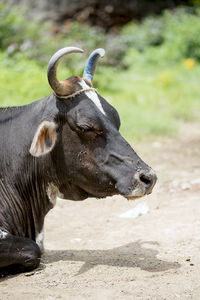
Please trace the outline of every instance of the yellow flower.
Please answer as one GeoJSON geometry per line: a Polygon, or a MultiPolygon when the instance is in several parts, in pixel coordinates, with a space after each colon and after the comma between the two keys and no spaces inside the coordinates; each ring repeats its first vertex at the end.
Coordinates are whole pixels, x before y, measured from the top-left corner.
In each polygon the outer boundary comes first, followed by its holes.
{"type": "Polygon", "coordinates": [[[163,86],[167,86],[166,87],[172,84],[173,84],[176,74],[172,71],[167,70],[165,71],[164,71],[160,73],[159,74],[157,78],[157,82],[163,86]]]}
{"type": "Polygon", "coordinates": [[[192,69],[195,65],[195,60],[191,58],[189,58],[185,60],[184,63],[185,67],[188,69],[192,69]]]}

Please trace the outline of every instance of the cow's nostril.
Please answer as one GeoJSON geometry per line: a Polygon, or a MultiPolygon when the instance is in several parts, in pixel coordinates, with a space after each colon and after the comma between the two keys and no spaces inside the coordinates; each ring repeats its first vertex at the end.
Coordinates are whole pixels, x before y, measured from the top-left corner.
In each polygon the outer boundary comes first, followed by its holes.
{"type": "Polygon", "coordinates": [[[151,193],[154,186],[156,182],[157,178],[157,177],[155,173],[152,169],[146,170],[145,169],[138,172],[136,172],[135,175],[136,187],[141,190],[144,194],[143,195],[151,193]]]}
{"type": "Polygon", "coordinates": [[[143,183],[148,187],[152,185],[152,180],[151,176],[143,174],[140,174],[139,178],[142,183],[143,183]]]}

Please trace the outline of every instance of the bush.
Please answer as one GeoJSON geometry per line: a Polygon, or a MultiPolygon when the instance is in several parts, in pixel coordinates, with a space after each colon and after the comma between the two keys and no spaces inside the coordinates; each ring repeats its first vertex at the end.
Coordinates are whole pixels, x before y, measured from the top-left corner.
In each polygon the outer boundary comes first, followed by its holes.
{"type": "Polygon", "coordinates": [[[180,9],[174,12],[166,12],[163,17],[164,21],[166,25],[165,30],[165,47],[171,50],[171,56],[175,59],[179,59],[179,60],[187,58],[193,58],[200,61],[200,24],[199,20],[200,16],[200,10],[191,11],[180,9]]]}
{"type": "Polygon", "coordinates": [[[38,24],[34,22],[30,22],[26,19],[23,16],[25,10],[19,10],[19,8],[17,8],[13,7],[11,11],[5,3],[0,3],[0,49],[3,50],[10,50],[7,48],[12,46],[13,50],[13,51],[10,49],[11,52],[13,52],[22,50],[23,48],[23,43],[24,43],[29,40],[37,39],[38,37],[37,31],[38,31],[39,26],[38,24]]]}
{"type": "MultiPolygon", "coordinates": [[[[138,59],[146,60],[150,62],[150,57],[155,57],[157,62],[162,64],[162,61],[166,61],[167,63],[181,61],[188,58],[192,58],[200,62],[200,24],[199,20],[200,16],[200,12],[199,8],[179,8],[172,11],[165,11],[161,17],[147,17],[141,24],[131,23],[125,26],[122,30],[120,39],[123,41],[127,48],[124,64],[130,63],[130,60],[127,60],[127,54],[130,53],[136,55],[137,52],[142,53],[142,57],[138,55],[138,59]]],[[[151,63],[155,63],[155,59],[153,58],[151,63]]]]}
{"type": "Polygon", "coordinates": [[[30,22],[24,15],[25,10],[14,6],[11,11],[5,3],[0,5],[0,49],[6,52],[11,57],[18,59],[34,59],[39,65],[46,65],[52,54],[57,50],[63,47],[70,46],[74,46],[82,48],[87,51],[82,56],[77,54],[75,60],[73,55],[66,59],[65,62],[72,73],[78,73],[82,72],[84,65],[86,59],[91,50],[100,47],[104,47],[105,43],[105,36],[100,28],[90,28],[82,24],[75,23],[67,23],[60,27],[54,24],[42,21],[42,25],[39,21],[30,22]]]}
{"type": "Polygon", "coordinates": [[[120,69],[129,68],[132,59],[128,59],[128,55],[135,56],[137,52],[143,55],[137,55],[137,59],[147,60],[148,63],[155,62],[154,56],[158,62],[162,64],[162,61],[173,62],[178,60],[180,61],[190,57],[200,62],[200,21],[199,23],[200,12],[200,8],[181,8],[171,11],[165,11],[162,16],[153,17],[153,16],[148,17],[140,23],[132,22],[123,27],[117,34],[105,34],[104,30],[99,28],[92,28],[76,22],[66,22],[62,26],[43,22],[42,27],[39,21],[30,22],[27,18],[23,17],[25,11],[15,7],[9,10],[7,5],[0,3],[0,50],[6,51],[11,56],[17,57],[21,56],[30,59],[35,59],[40,65],[46,65],[49,58],[56,50],[65,46],[75,46],[83,48],[87,52],[83,55],[76,55],[76,59],[72,56],[66,59],[66,64],[73,73],[80,73],[83,69],[85,61],[91,50],[100,47],[106,47],[107,54],[102,63],[120,69]]]}
{"type": "Polygon", "coordinates": [[[117,34],[106,35],[101,29],[92,28],[76,23],[67,23],[60,27],[46,23],[41,27],[39,23],[33,24],[20,16],[20,12],[16,9],[8,13],[6,5],[0,5],[0,61],[1,65],[0,82],[3,88],[0,89],[0,102],[1,106],[25,104],[43,97],[51,93],[46,76],[46,69],[49,58],[56,50],[65,46],[76,46],[86,49],[86,53],[69,55],[64,61],[64,66],[58,69],[58,77],[65,78],[73,74],[82,75],[84,65],[90,51],[98,47],[106,47],[106,56],[98,66],[94,79],[94,86],[98,88],[100,93],[118,109],[122,122],[121,130],[125,136],[132,138],[155,134],[166,134],[173,133],[181,120],[186,120],[194,118],[199,106],[200,92],[199,88],[200,66],[198,62],[200,58],[200,27],[199,18],[200,14],[198,9],[191,11],[180,9],[172,12],[166,11],[163,16],[146,18],[141,24],[133,22],[127,25],[117,34]]]}

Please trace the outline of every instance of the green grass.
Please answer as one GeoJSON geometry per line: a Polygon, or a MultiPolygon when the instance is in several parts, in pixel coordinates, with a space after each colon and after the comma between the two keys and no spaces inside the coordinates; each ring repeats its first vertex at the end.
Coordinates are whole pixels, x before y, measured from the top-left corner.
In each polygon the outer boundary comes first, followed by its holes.
{"type": "Polygon", "coordinates": [[[0,59],[0,106],[7,106],[22,105],[44,97],[52,92],[47,82],[46,71],[49,58],[59,48],[72,45],[81,47],[85,50],[85,54],[74,54],[67,57],[59,67],[58,76],[63,79],[73,75],[81,75],[88,55],[94,48],[105,47],[107,53],[104,59],[98,64],[94,79],[94,86],[98,88],[100,94],[116,107],[121,117],[121,131],[123,135],[131,139],[135,139],[158,135],[162,136],[175,134],[180,124],[185,121],[195,119],[200,105],[200,90],[199,86],[200,70],[200,25],[199,21],[200,11],[198,7],[194,9],[179,9],[165,12],[160,16],[148,17],[140,23],[132,22],[123,27],[117,34],[106,34],[102,29],[89,27],[85,25],[71,22],[70,26],[62,28],[61,32],[56,35],[52,33],[51,23],[40,24],[27,19],[19,8],[14,8],[10,11],[6,4],[0,4],[0,59]],[[28,41],[29,48],[24,48],[28,41]],[[190,63],[185,62],[190,57],[190,63]]]}
{"type": "MultiPolygon", "coordinates": [[[[127,138],[137,138],[155,135],[167,135],[175,133],[180,123],[185,121],[194,119],[197,111],[199,110],[200,98],[199,80],[200,76],[200,67],[197,63],[192,69],[187,69],[183,63],[179,63],[175,65],[162,66],[144,63],[138,63],[131,66],[129,70],[124,71],[106,67],[99,67],[96,72],[94,84],[98,89],[99,93],[111,103],[119,112],[121,119],[121,131],[127,138]]],[[[0,78],[0,105],[5,106],[22,105],[41,98],[51,93],[46,76],[46,68],[40,66],[34,61],[25,59],[13,60],[0,53],[0,63],[1,67],[0,78]]],[[[71,75],[66,67],[60,65],[59,70],[59,78],[65,78],[71,75]]]]}
{"type": "Polygon", "coordinates": [[[116,107],[120,114],[122,122],[121,130],[124,135],[131,138],[152,135],[165,135],[174,134],[178,128],[179,124],[187,120],[192,120],[196,117],[196,113],[199,109],[200,101],[200,92],[198,80],[200,73],[200,66],[198,65],[191,70],[186,69],[183,64],[178,64],[174,66],[164,67],[143,65],[139,68],[132,66],[130,70],[113,75],[108,82],[111,80],[111,84],[112,92],[108,91],[104,88],[103,94],[108,96],[112,104],[116,107]]]}
{"type": "MultiPolygon", "coordinates": [[[[47,80],[47,75],[46,68],[40,66],[33,60],[23,59],[21,58],[17,60],[10,58],[0,52],[0,66],[1,70],[0,75],[0,106],[6,107],[9,106],[23,105],[31,102],[37,100],[46,96],[52,92],[47,80]]],[[[69,71],[65,68],[59,68],[58,76],[60,76],[63,78],[70,76],[69,71]]]]}

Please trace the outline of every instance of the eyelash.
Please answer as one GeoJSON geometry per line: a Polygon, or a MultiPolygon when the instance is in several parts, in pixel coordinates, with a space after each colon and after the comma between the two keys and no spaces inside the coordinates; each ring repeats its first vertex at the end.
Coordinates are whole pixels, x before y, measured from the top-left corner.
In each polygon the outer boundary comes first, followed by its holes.
{"type": "Polygon", "coordinates": [[[95,128],[85,125],[77,125],[78,129],[82,132],[87,132],[95,130],[93,129],[95,128]]]}
{"type": "Polygon", "coordinates": [[[103,131],[101,130],[96,130],[94,127],[86,125],[77,125],[78,128],[81,133],[94,133],[94,134],[99,136],[103,134],[103,131]]]}

